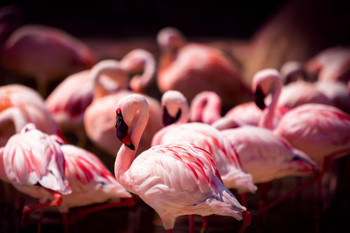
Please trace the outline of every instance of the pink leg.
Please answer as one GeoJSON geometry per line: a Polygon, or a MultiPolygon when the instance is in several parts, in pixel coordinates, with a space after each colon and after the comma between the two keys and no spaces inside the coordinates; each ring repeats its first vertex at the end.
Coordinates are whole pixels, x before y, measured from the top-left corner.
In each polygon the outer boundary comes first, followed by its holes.
{"type": "Polygon", "coordinates": [[[189,215],[189,233],[194,233],[194,216],[193,215],[189,215]]]}
{"type": "Polygon", "coordinates": [[[202,226],[201,233],[204,233],[206,231],[207,227],[208,218],[209,217],[205,216],[204,215],[203,220],[202,226]]]}
{"type": "Polygon", "coordinates": [[[64,229],[64,233],[69,233],[69,227],[68,214],[66,213],[61,213],[63,222],[64,229]]]}
{"type": "Polygon", "coordinates": [[[244,211],[243,214],[243,224],[239,230],[239,233],[244,233],[246,229],[251,223],[251,218],[252,220],[251,213],[248,211],[244,211]]]}
{"type": "Polygon", "coordinates": [[[241,204],[246,207],[247,207],[247,203],[246,194],[245,192],[241,194],[241,204]]]}
{"type": "Polygon", "coordinates": [[[133,198],[126,198],[118,202],[112,202],[99,205],[80,210],[79,211],[75,216],[71,216],[70,218],[70,222],[75,223],[77,222],[86,216],[92,213],[108,209],[120,207],[130,207],[135,205],[135,200],[134,202],[133,198]]]}
{"type": "Polygon", "coordinates": [[[44,212],[43,208],[40,208],[40,214],[38,226],[37,233],[40,233],[41,231],[42,222],[43,218],[43,210],[44,212]]]}

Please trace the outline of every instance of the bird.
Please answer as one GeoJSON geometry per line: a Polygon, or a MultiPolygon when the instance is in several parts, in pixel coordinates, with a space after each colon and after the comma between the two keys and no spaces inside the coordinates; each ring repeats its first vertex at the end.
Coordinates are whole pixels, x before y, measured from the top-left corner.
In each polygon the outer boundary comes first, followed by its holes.
{"type": "MultiPolygon", "coordinates": [[[[26,217],[27,213],[33,210],[40,208],[42,218],[42,209],[46,206],[58,206],[62,201],[62,195],[69,195],[72,191],[65,176],[65,159],[59,144],[62,139],[54,135],[49,135],[44,133],[37,129],[33,123],[29,123],[24,126],[20,132],[10,137],[3,149],[1,154],[7,180],[19,191],[31,197],[39,200],[40,204],[24,207],[23,211],[22,220],[26,217]]],[[[38,231],[40,231],[40,227],[41,219],[39,222],[38,231]]]]}
{"type": "Polygon", "coordinates": [[[289,82],[298,78],[301,79],[296,82],[290,83],[283,87],[281,95],[279,98],[279,104],[291,108],[307,103],[318,103],[330,105],[337,107],[346,112],[350,112],[350,97],[347,88],[346,83],[338,80],[312,80],[312,73],[308,72],[303,64],[299,62],[293,61],[289,61],[282,66],[281,71],[282,78],[284,78],[285,82],[289,82]]]}
{"type": "Polygon", "coordinates": [[[1,131],[0,142],[0,146],[4,146],[9,138],[16,133],[19,133],[24,126],[28,123],[33,123],[40,131],[50,134],[56,134],[63,138],[63,136],[59,127],[51,113],[45,105],[44,99],[41,96],[37,91],[29,87],[19,84],[8,84],[0,87],[0,125],[1,131]]]}
{"type": "Polygon", "coordinates": [[[243,80],[237,66],[226,57],[222,51],[206,45],[198,43],[186,43],[185,38],[177,28],[166,27],[160,30],[157,35],[157,42],[160,48],[160,57],[157,78],[157,83],[160,90],[163,93],[168,90],[177,90],[183,93],[190,103],[195,95],[204,90],[214,91],[220,95],[223,101],[224,106],[232,106],[251,98],[251,92],[243,80]],[[232,98],[232,93],[235,93],[236,98],[232,98]]]}
{"type": "Polygon", "coordinates": [[[243,168],[247,173],[251,174],[253,182],[256,184],[268,182],[288,176],[307,176],[315,173],[316,169],[316,163],[303,152],[295,149],[282,137],[274,134],[273,131],[260,127],[248,125],[232,129],[227,129],[221,130],[221,133],[228,139],[235,150],[243,168]]]}
{"type": "Polygon", "coordinates": [[[350,79],[350,48],[346,46],[337,46],[333,47],[330,47],[323,50],[307,61],[306,60],[305,68],[308,73],[316,80],[323,81],[338,81],[347,83],[350,79]]]}
{"type": "Polygon", "coordinates": [[[92,212],[108,208],[124,206],[133,206],[134,202],[130,193],[122,186],[118,183],[114,177],[100,160],[99,158],[92,153],[84,149],[74,145],[61,142],[60,147],[63,153],[65,160],[65,176],[69,184],[72,191],[70,194],[62,196],[62,201],[58,208],[62,215],[64,221],[65,229],[68,229],[68,220],[67,215],[70,209],[76,207],[83,207],[98,203],[99,205],[79,210],[75,216],[70,216],[71,222],[75,222],[92,212]]]}
{"type": "Polygon", "coordinates": [[[173,142],[190,142],[208,151],[209,151],[226,187],[230,189],[232,188],[236,189],[240,192],[249,192],[253,193],[256,191],[257,187],[253,184],[251,175],[243,170],[235,152],[229,143],[226,138],[224,138],[220,131],[209,125],[204,123],[193,122],[187,123],[189,116],[188,103],[185,97],[181,92],[173,90],[174,91],[166,91],[162,97],[162,103],[164,111],[163,118],[168,119],[172,117],[175,121],[177,112],[181,112],[181,116],[176,122],[165,127],[158,131],[154,136],[152,140],[152,146],[170,143],[173,142]]]}
{"type": "Polygon", "coordinates": [[[332,156],[336,158],[350,153],[350,115],[333,106],[318,104],[304,104],[286,113],[281,119],[274,131],[278,135],[283,137],[295,148],[303,151],[317,163],[320,168],[324,167],[327,156],[332,156]]]}
{"type": "Polygon", "coordinates": [[[28,24],[19,27],[12,32],[6,40],[2,49],[1,62],[4,68],[8,71],[14,72],[25,77],[34,77],[37,83],[37,88],[44,98],[48,93],[48,84],[54,81],[61,80],[68,75],[86,69],[90,68],[96,63],[94,53],[84,43],[71,35],[60,29],[43,25],[28,24]]]}
{"type": "Polygon", "coordinates": [[[234,217],[238,220],[242,219],[242,213],[247,209],[241,206],[234,196],[223,184],[212,160],[208,152],[194,145],[186,143],[172,143],[165,145],[160,145],[152,147],[135,157],[142,133],[146,126],[149,115],[148,105],[146,100],[143,96],[136,94],[131,94],[119,100],[116,109],[116,135],[123,143],[117,154],[115,162],[114,171],[116,178],[127,190],[140,196],[143,201],[154,209],[160,217],[167,232],[173,232],[174,225],[177,217],[183,215],[189,215],[196,214],[204,216],[214,214],[234,217]]]}
{"type": "Polygon", "coordinates": [[[190,106],[190,118],[191,122],[201,122],[209,124],[213,123],[221,118],[221,109],[222,105],[220,96],[216,93],[211,91],[203,91],[199,93],[193,98],[193,99],[190,106]]]}
{"type": "Polygon", "coordinates": [[[77,144],[82,146],[85,145],[86,139],[86,134],[83,122],[85,110],[91,104],[93,97],[93,83],[90,78],[90,70],[86,70],[76,73],[72,74],[67,77],[59,84],[56,87],[49,95],[45,100],[45,104],[47,108],[52,114],[55,120],[61,129],[65,134],[72,133],[76,135],[78,140],[77,144]]]}
{"type": "MultiPolygon", "coordinates": [[[[115,136],[114,131],[114,108],[117,101],[124,96],[134,93],[134,92],[127,89],[128,83],[127,71],[122,67],[121,63],[115,60],[103,60],[96,64],[91,70],[91,79],[94,80],[94,97],[92,103],[86,108],[84,116],[84,126],[88,137],[92,142],[111,156],[115,156],[115,152],[121,145],[121,143],[113,142],[115,136]],[[106,85],[112,81],[118,83],[112,92],[108,88],[110,85],[106,85]],[[103,75],[110,77],[108,83],[103,79],[103,75]]],[[[141,141],[138,153],[150,147],[153,135],[162,127],[161,116],[160,117],[161,109],[159,101],[151,96],[145,95],[150,106],[149,111],[152,116],[149,120],[141,141]]]]}

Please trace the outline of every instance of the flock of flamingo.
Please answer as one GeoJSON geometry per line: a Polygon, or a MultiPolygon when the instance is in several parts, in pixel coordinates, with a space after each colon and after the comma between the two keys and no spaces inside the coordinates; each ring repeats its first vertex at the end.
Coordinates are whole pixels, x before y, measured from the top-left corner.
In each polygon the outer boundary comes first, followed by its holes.
{"type": "MultiPolygon", "coordinates": [[[[91,206],[79,213],[81,218],[89,214],[106,208],[131,207],[140,202],[150,206],[159,217],[167,233],[172,233],[179,216],[189,216],[189,232],[196,231],[193,215],[204,216],[201,232],[205,232],[210,222],[207,217],[211,215],[232,217],[237,221],[242,220],[238,232],[249,231],[249,224],[254,216],[265,217],[268,210],[302,189],[316,182],[318,189],[317,201],[322,203],[325,190],[322,186],[334,160],[350,154],[350,47],[334,47],[325,50],[305,62],[291,61],[278,68],[268,68],[257,71],[248,83],[236,64],[219,49],[203,43],[188,42],[179,30],[172,28],[165,28],[159,31],[156,40],[160,50],[159,58],[145,49],[135,48],[120,59],[98,59],[86,44],[61,30],[39,25],[26,25],[18,27],[11,16],[17,12],[11,8],[6,8],[0,14],[1,64],[3,72],[36,79],[36,88],[12,82],[0,86],[0,177],[2,185],[10,184],[19,192],[37,200],[37,204],[29,204],[21,199],[16,200],[13,206],[21,205],[23,228],[30,212],[40,209],[40,217],[37,228],[40,233],[45,208],[56,206],[61,214],[65,232],[70,232],[70,209],[91,206]],[[311,177],[269,205],[266,198],[271,182],[286,177],[311,177]],[[90,149],[91,145],[99,151],[110,156],[115,162],[113,171],[90,149]],[[259,207],[250,207],[248,198],[259,198],[259,207]],[[162,96],[147,92],[150,87],[157,88],[162,96]],[[50,83],[60,81],[52,92],[48,87],[50,83]],[[251,212],[257,209],[257,214],[252,216],[251,212]],[[75,141],[66,135],[74,135],[75,141]]],[[[318,209],[316,215],[323,210],[318,209]]]]}

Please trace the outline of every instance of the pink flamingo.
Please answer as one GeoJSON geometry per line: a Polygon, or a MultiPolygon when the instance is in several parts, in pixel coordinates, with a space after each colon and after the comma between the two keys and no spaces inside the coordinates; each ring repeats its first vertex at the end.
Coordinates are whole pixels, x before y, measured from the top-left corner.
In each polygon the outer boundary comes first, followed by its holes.
{"type": "Polygon", "coordinates": [[[306,62],[305,67],[308,73],[316,75],[317,77],[316,79],[320,81],[341,81],[347,83],[350,79],[350,47],[345,47],[339,46],[337,47],[332,47],[324,50],[306,62]]]}
{"type": "Polygon", "coordinates": [[[292,108],[306,103],[318,103],[336,106],[346,112],[350,112],[350,97],[348,93],[346,84],[343,82],[335,80],[319,80],[313,83],[306,81],[311,79],[311,73],[307,72],[306,68],[301,64],[297,62],[293,61],[294,62],[288,62],[283,65],[281,69],[281,73],[287,83],[293,79],[299,76],[300,80],[296,82],[286,85],[283,89],[281,95],[279,99],[279,104],[285,106],[292,108]]]}
{"type": "Polygon", "coordinates": [[[95,155],[86,150],[73,145],[66,144],[62,144],[61,149],[65,158],[65,176],[69,183],[72,190],[70,194],[62,196],[62,201],[58,209],[62,213],[66,231],[68,228],[68,223],[67,214],[69,210],[74,207],[78,207],[87,206],[93,204],[100,203],[100,205],[83,210],[80,210],[77,215],[70,220],[74,222],[92,212],[112,207],[127,206],[132,206],[134,203],[129,192],[128,192],[117,182],[115,178],[95,155]]]}
{"type": "Polygon", "coordinates": [[[173,142],[190,142],[208,151],[212,154],[212,158],[219,171],[226,188],[233,188],[237,189],[241,192],[255,192],[257,188],[252,181],[251,175],[243,171],[236,154],[229,143],[218,130],[206,124],[195,122],[187,123],[189,115],[187,99],[179,91],[166,91],[162,97],[162,103],[164,110],[165,119],[168,119],[180,112],[181,112],[181,117],[174,123],[162,129],[155,134],[152,140],[152,146],[170,143],[173,142]]]}
{"type": "MultiPolygon", "coordinates": [[[[4,147],[1,160],[2,160],[7,180],[11,182],[17,190],[23,193],[39,200],[41,204],[30,206],[26,206],[23,210],[23,217],[25,217],[27,212],[40,208],[42,218],[42,208],[46,206],[59,206],[62,200],[62,195],[70,194],[71,192],[68,182],[65,178],[65,161],[64,156],[60,148],[57,137],[45,134],[35,128],[34,124],[30,123],[25,126],[21,131],[10,138],[4,147]]],[[[40,223],[38,229],[40,232],[40,223]]]]}
{"type": "Polygon", "coordinates": [[[213,123],[221,118],[221,100],[220,96],[216,93],[211,91],[203,91],[199,93],[193,98],[193,99],[191,103],[190,112],[190,118],[192,122],[201,122],[209,124],[213,123]]]}
{"type": "Polygon", "coordinates": [[[59,126],[62,131],[66,133],[73,133],[77,135],[78,139],[78,144],[85,144],[86,135],[83,122],[85,109],[91,104],[93,97],[93,84],[90,78],[90,70],[85,70],[80,72],[73,74],[69,76],[54,89],[47,98],[45,102],[48,109],[52,114],[55,120],[59,126]]]}
{"type": "Polygon", "coordinates": [[[19,84],[11,84],[0,87],[0,127],[2,132],[0,138],[0,146],[4,146],[11,135],[18,133],[28,123],[33,123],[40,131],[50,134],[56,134],[61,135],[59,128],[52,115],[45,105],[43,98],[33,89],[19,84]]]}
{"type": "Polygon", "coordinates": [[[27,76],[34,76],[37,82],[40,93],[45,96],[48,83],[52,81],[58,80],[63,77],[90,67],[95,63],[94,55],[88,47],[80,41],[63,31],[59,29],[38,25],[25,25],[15,30],[9,37],[4,45],[2,56],[2,65],[8,70],[27,76]]]}
{"type": "Polygon", "coordinates": [[[174,28],[164,28],[157,34],[157,40],[161,50],[161,54],[158,72],[157,81],[159,89],[163,92],[170,90],[177,90],[183,93],[190,102],[195,95],[202,91],[207,90],[213,91],[219,94],[223,101],[223,105],[232,107],[234,105],[240,103],[245,100],[250,99],[251,93],[242,79],[237,67],[219,50],[202,44],[194,43],[186,44],[185,40],[182,34],[174,28]],[[236,98],[232,98],[232,93],[235,93],[236,98]]]}
{"type": "MultiPolygon", "coordinates": [[[[86,109],[84,117],[84,124],[87,135],[95,144],[109,154],[114,156],[115,152],[121,145],[121,143],[111,143],[114,139],[115,135],[114,128],[115,124],[114,119],[114,111],[115,103],[121,98],[134,92],[125,89],[128,84],[128,79],[127,74],[121,63],[111,60],[104,60],[94,66],[91,71],[91,79],[94,80],[94,98],[92,103],[86,109]],[[119,82],[119,90],[113,93],[107,89],[108,87],[101,77],[103,75],[109,75],[115,82],[119,82]]],[[[145,131],[142,137],[138,153],[150,147],[153,135],[162,127],[162,124],[160,116],[161,108],[159,101],[152,97],[146,96],[147,101],[150,105],[149,111],[152,116],[149,120],[145,131]]]]}
{"type": "Polygon", "coordinates": [[[118,181],[129,191],[136,194],[156,211],[160,217],[167,232],[173,232],[173,228],[177,217],[183,215],[191,215],[195,214],[203,216],[214,214],[228,216],[241,220],[245,207],[241,206],[234,196],[223,184],[212,160],[210,155],[204,150],[196,146],[185,143],[169,144],[152,147],[135,157],[142,133],[146,126],[149,115],[148,105],[146,99],[140,95],[133,94],[120,99],[117,105],[117,111],[116,134],[123,143],[117,154],[115,164],[115,175],[118,181]]]}

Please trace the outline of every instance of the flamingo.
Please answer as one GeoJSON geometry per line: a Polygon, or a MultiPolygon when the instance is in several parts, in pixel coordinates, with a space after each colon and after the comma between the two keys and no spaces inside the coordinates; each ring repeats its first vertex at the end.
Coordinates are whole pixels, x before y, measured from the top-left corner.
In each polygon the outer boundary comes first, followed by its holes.
{"type": "Polygon", "coordinates": [[[91,104],[93,97],[93,83],[90,79],[90,70],[85,70],[73,74],[64,79],[50,94],[45,100],[45,104],[48,109],[52,114],[55,120],[59,126],[62,131],[66,133],[75,133],[78,138],[78,144],[84,145],[86,140],[86,135],[83,122],[85,109],[91,104]]]}
{"type": "Polygon", "coordinates": [[[49,82],[60,80],[63,77],[71,74],[91,67],[95,62],[95,58],[91,50],[82,42],[63,31],[59,29],[41,25],[26,25],[20,27],[13,32],[6,41],[2,53],[1,60],[2,64],[6,70],[12,71],[25,76],[35,77],[39,91],[45,98],[47,94],[47,86],[49,82]]]}
{"type": "Polygon", "coordinates": [[[234,196],[223,184],[213,162],[209,153],[197,146],[186,143],[173,143],[165,145],[154,146],[135,157],[142,133],[145,128],[148,121],[149,113],[147,101],[143,96],[137,94],[133,94],[124,97],[118,101],[116,112],[117,117],[116,128],[116,132],[117,136],[123,143],[118,152],[116,157],[114,170],[116,178],[127,190],[140,196],[141,199],[155,210],[160,217],[167,232],[173,232],[173,228],[177,217],[183,215],[190,215],[195,214],[203,216],[214,214],[234,217],[238,220],[242,219],[243,212],[247,209],[241,206],[234,196]]]}
{"type": "Polygon", "coordinates": [[[343,46],[337,46],[335,47],[331,47],[323,50],[315,56],[308,60],[305,65],[307,72],[317,76],[316,80],[323,81],[339,81],[347,83],[350,79],[350,48],[343,46]]]}
{"type": "Polygon", "coordinates": [[[279,105],[287,106],[291,108],[307,103],[317,103],[335,106],[343,110],[343,111],[350,112],[350,97],[348,93],[347,87],[345,83],[337,80],[318,80],[312,83],[307,81],[311,79],[312,74],[308,72],[305,67],[301,64],[295,61],[291,61],[284,64],[281,69],[281,73],[285,80],[287,82],[299,76],[301,80],[289,84],[283,87],[281,95],[279,98],[279,105]]]}
{"type": "Polygon", "coordinates": [[[243,171],[236,154],[229,143],[218,130],[206,124],[195,122],[187,123],[189,117],[188,104],[184,95],[178,91],[166,91],[162,97],[162,103],[164,110],[165,119],[175,116],[176,112],[181,112],[181,117],[175,123],[163,128],[155,134],[152,140],[152,146],[174,142],[190,142],[210,152],[213,160],[219,171],[226,188],[233,188],[237,189],[241,192],[255,192],[257,188],[252,181],[251,175],[243,171]]]}
{"type": "Polygon", "coordinates": [[[157,34],[157,41],[161,51],[157,80],[158,86],[161,92],[169,90],[178,90],[184,94],[188,101],[192,101],[195,95],[202,91],[207,90],[213,91],[219,94],[223,101],[224,106],[232,106],[250,98],[252,94],[242,79],[238,69],[221,51],[206,45],[195,43],[190,43],[186,44],[184,37],[176,28],[164,28],[157,34]],[[232,93],[235,93],[236,98],[232,98],[232,93]]]}
{"type": "Polygon", "coordinates": [[[118,183],[115,178],[95,155],[88,151],[79,147],[69,144],[61,144],[61,149],[64,155],[65,161],[65,176],[70,185],[72,191],[70,194],[62,196],[62,201],[58,209],[62,213],[65,227],[65,229],[68,229],[68,223],[67,214],[71,208],[87,206],[93,204],[99,203],[100,205],[79,211],[77,216],[74,217],[70,220],[75,221],[94,211],[101,210],[107,208],[123,206],[132,206],[134,203],[131,194],[125,190],[123,186],[118,183]]]}
{"type": "Polygon", "coordinates": [[[40,131],[50,134],[57,134],[62,136],[61,132],[51,113],[46,107],[43,99],[38,92],[29,87],[18,84],[8,84],[0,87],[0,127],[2,132],[0,138],[0,146],[4,146],[9,138],[16,133],[19,133],[24,126],[28,123],[33,123],[40,131]]]}
{"type": "MultiPolygon", "coordinates": [[[[105,60],[96,64],[92,69],[90,75],[94,83],[94,96],[93,101],[87,108],[84,115],[84,124],[87,135],[95,144],[109,154],[115,157],[115,152],[121,145],[121,143],[111,143],[114,139],[114,110],[115,104],[121,97],[134,93],[126,89],[128,83],[127,74],[121,63],[114,60],[105,60]],[[108,87],[101,78],[102,75],[109,75],[115,82],[119,82],[118,88],[120,89],[112,93],[105,87],[108,87]]],[[[140,144],[138,153],[150,147],[153,135],[162,127],[161,117],[160,119],[161,107],[159,101],[149,96],[146,96],[148,102],[150,106],[149,110],[152,117],[150,118],[140,144]]]]}
{"type": "MultiPolygon", "coordinates": [[[[68,182],[65,177],[65,160],[58,141],[62,140],[57,137],[47,135],[36,129],[35,124],[29,123],[18,133],[12,136],[5,145],[1,154],[1,158],[7,180],[18,190],[23,193],[39,200],[41,204],[30,206],[26,206],[23,210],[23,218],[29,211],[40,208],[42,218],[42,208],[46,206],[59,206],[62,200],[62,195],[67,195],[71,193],[71,189],[68,182]]],[[[37,230],[40,231],[40,224],[37,230]]]]}
{"type": "Polygon", "coordinates": [[[203,91],[199,93],[193,98],[193,99],[191,103],[190,112],[190,118],[192,122],[201,122],[209,124],[213,123],[221,118],[221,100],[220,96],[216,93],[211,91],[203,91]]]}

